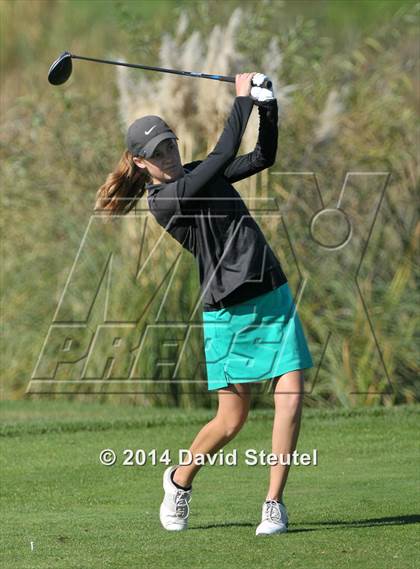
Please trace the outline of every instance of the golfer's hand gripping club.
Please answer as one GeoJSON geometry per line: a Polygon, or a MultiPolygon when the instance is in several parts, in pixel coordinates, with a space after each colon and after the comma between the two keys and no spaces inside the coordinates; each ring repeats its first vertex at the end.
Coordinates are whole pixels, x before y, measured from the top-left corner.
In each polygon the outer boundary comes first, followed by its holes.
{"type": "Polygon", "coordinates": [[[262,73],[258,73],[253,76],[252,80],[252,84],[254,85],[251,89],[250,94],[252,98],[259,102],[271,101],[271,100],[275,99],[274,89],[271,80],[262,73]],[[266,86],[270,84],[270,87],[266,86]]]}
{"type": "Polygon", "coordinates": [[[252,80],[253,76],[257,74],[254,72],[249,73],[243,73],[235,75],[235,80],[236,96],[248,96],[250,95],[252,80]]]}

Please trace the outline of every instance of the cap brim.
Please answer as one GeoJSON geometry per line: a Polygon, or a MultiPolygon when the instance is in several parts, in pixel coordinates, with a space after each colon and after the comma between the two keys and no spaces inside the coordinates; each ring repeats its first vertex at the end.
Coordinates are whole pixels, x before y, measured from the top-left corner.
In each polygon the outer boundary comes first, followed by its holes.
{"type": "Polygon", "coordinates": [[[174,133],[165,132],[158,135],[151,140],[144,146],[142,154],[145,158],[149,158],[152,156],[155,149],[159,143],[166,139],[179,139],[174,133]]]}

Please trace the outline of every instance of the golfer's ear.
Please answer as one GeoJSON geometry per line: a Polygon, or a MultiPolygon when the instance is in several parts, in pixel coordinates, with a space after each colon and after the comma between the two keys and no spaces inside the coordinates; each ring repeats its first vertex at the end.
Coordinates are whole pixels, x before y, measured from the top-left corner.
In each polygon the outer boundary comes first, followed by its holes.
{"type": "Polygon", "coordinates": [[[146,164],[145,166],[143,159],[137,157],[133,157],[133,160],[134,162],[138,167],[143,169],[146,168],[146,164]]]}

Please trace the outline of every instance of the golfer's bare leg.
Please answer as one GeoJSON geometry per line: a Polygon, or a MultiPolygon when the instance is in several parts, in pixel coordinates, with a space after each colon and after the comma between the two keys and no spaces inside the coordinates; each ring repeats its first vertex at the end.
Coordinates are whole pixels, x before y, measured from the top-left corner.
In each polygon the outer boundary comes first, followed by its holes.
{"type": "Polygon", "coordinates": [[[250,386],[246,384],[235,384],[226,388],[218,390],[218,410],[216,416],[201,429],[194,440],[190,448],[192,459],[191,464],[177,467],[173,478],[176,483],[182,486],[188,487],[202,465],[195,465],[194,458],[196,454],[206,454],[213,455],[231,440],[239,431],[243,425],[247,417],[250,404],[250,386]]]}
{"type": "MultiPolygon", "coordinates": [[[[283,454],[285,461],[287,452],[291,454],[295,450],[299,433],[302,409],[303,397],[303,374],[302,370],[296,370],[282,375],[274,380],[274,391],[275,413],[272,436],[272,452],[278,455],[283,454]]],[[[266,499],[281,500],[288,476],[290,465],[285,465],[277,464],[270,467],[270,480],[269,487],[266,499]]]]}

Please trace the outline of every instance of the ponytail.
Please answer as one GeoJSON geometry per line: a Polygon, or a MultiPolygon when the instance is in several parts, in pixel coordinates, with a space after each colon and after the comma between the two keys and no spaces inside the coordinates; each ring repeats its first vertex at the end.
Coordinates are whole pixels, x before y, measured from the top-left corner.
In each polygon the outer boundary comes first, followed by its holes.
{"type": "Polygon", "coordinates": [[[150,175],[147,171],[137,167],[133,160],[133,156],[129,150],[125,150],[116,168],[113,172],[109,173],[104,184],[97,190],[94,211],[104,213],[111,215],[126,214],[134,207],[136,203],[145,193],[145,184],[151,181],[150,175]]]}

